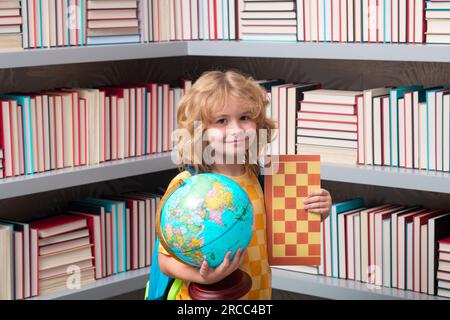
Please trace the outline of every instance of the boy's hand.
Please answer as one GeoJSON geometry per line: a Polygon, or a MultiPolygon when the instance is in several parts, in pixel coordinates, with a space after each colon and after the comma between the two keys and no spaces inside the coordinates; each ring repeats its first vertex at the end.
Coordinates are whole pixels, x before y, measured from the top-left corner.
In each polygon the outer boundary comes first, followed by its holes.
{"type": "Polygon", "coordinates": [[[227,252],[223,262],[216,268],[210,268],[206,260],[202,264],[199,273],[203,280],[203,284],[212,284],[220,281],[237,269],[241,263],[245,252],[245,249],[243,252],[240,247],[236,253],[232,261],[230,262],[231,251],[227,252]]]}
{"type": "Polygon", "coordinates": [[[330,212],[332,204],[332,199],[329,192],[324,189],[319,189],[312,191],[304,201],[304,209],[319,213],[321,214],[321,219],[323,220],[327,218],[330,212]]]}

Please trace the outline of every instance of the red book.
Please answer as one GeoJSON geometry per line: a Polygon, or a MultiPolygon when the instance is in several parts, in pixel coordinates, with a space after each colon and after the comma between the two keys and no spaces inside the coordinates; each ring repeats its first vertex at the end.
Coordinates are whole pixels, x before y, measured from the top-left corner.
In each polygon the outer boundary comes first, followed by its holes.
{"type": "Polygon", "coordinates": [[[87,223],[86,218],[77,216],[69,215],[58,215],[35,221],[30,224],[31,229],[37,229],[39,238],[45,238],[76,230],[86,227],[87,223]]]}

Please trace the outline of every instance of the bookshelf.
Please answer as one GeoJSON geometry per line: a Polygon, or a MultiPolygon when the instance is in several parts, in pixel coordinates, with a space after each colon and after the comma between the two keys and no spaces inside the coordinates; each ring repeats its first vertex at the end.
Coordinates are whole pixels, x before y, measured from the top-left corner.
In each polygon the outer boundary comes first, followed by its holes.
{"type": "Polygon", "coordinates": [[[347,280],[335,278],[313,275],[298,272],[272,268],[272,281],[273,288],[329,299],[346,300],[374,300],[378,299],[387,300],[407,300],[411,299],[418,300],[440,300],[445,298],[409,291],[383,287],[368,287],[368,284],[351,280],[347,280]]]}
{"type": "Polygon", "coordinates": [[[78,289],[69,289],[51,294],[35,297],[26,300],[90,300],[105,299],[124,294],[145,288],[145,285],[149,277],[150,267],[139,269],[117,274],[106,278],[101,279],[89,284],[85,285],[78,289]]]}
{"type": "Polygon", "coordinates": [[[389,61],[434,62],[450,62],[450,46],[425,44],[390,44],[348,43],[306,43],[272,42],[228,41],[175,41],[156,43],[111,45],[79,47],[68,47],[44,49],[36,49],[0,52],[0,69],[80,63],[142,59],[187,56],[253,57],[272,58],[321,59],[344,60],[389,61]]]}
{"type": "MultiPolygon", "coordinates": [[[[274,268],[272,268],[272,276],[273,288],[308,295],[330,299],[347,299],[370,300],[374,299],[395,300],[404,300],[408,299],[421,300],[441,300],[442,298],[435,296],[390,288],[378,287],[370,288],[364,283],[348,280],[312,275],[291,271],[274,268]]],[[[99,280],[94,283],[86,285],[79,289],[70,289],[56,293],[32,298],[29,300],[48,300],[105,299],[134,291],[144,289],[151,268],[147,267],[139,270],[130,271],[99,280]]]]}
{"type": "MultiPolygon", "coordinates": [[[[92,183],[123,178],[177,168],[171,159],[171,152],[121,160],[110,161],[96,165],[62,169],[31,175],[0,179],[0,200],[12,198],[36,193],[83,185],[92,183]]],[[[346,165],[326,163],[321,163],[321,176],[323,180],[340,182],[353,183],[425,191],[445,193],[450,195],[449,173],[434,171],[429,171],[376,166],[346,165]]]]}
{"type": "MultiPolygon", "coordinates": [[[[432,62],[450,63],[450,46],[440,45],[367,44],[349,43],[342,44],[330,43],[246,42],[221,41],[182,41],[176,42],[46,49],[41,49],[0,52],[0,69],[8,69],[97,62],[163,58],[168,57],[189,57],[200,59],[208,57],[235,57],[344,60],[432,62]]],[[[0,201],[22,196],[117,179],[176,168],[170,159],[170,153],[115,161],[87,167],[70,168],[28,176],[11,178],[0,180],[0,201]]],[[[362,184],[450,194],[449,173],[371,166],[344,165],[323,163],[321,170],[322,179],[331,181],[362,184]]],[[[273,269],[273,288],[331,299],[440,299],[436,297],[402,290],[384,288],[371,290],[363,283],[347,280],[304,274],[287,270],[273,269]]],[[[143,288],[148,279],[149,267],[115,275],[101,280],[77,290],[70,290],[50,295],[35,298],[36,300],[53,299],[101,299],[115,296],[143,288]]]]}
{"type": "Polygon", "coordinates": [[[117,179],[177,168],[171,159],[170,153],[163,153],[121,160],[110,161],[96,165],[61,169],[32,175],[8,178],[0,180],[0,200],[36,193],[55,190],[98,182],[117,179]]]}

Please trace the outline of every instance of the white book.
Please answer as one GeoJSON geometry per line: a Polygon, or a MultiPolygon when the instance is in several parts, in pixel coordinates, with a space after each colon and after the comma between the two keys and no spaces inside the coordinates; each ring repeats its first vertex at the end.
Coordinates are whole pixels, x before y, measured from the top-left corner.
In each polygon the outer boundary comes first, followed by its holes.
{"type": "Polygon", "coordinates": [[[137,137],[136,135],[137,115],[136,117],[137,105],[136,103],[137,99],[137,89],[135,88],[130,88],[130,94],[129,117],[129,122],[128,129],[129,135],[128,133],[129,139],[129,152],[127,152],[128,156],[131,157],[135,157],[136,155],[136,141],[137,137]]]}
{"type": "Polygon", "coordinates": [[[304,14],[305,4],[304,6],[305,1],[297,1],[296,6],[297,26],[297,40],[300,41],[305,41],[305,16],[307,13],[304,14]]]}
{"type": "Polygon", "coordinates": [[[151,111],[152,115],[152,136],[151,134],[152,140],[152,153],[154,153],[159,152],[158,148],[159,132],[159,124],[158,117],[160,113],[160,109],[159,105],[162,98],[161,94],[159,91],[158,85],[154,85],[152,88],[152,107],[151,111]]]}
{"type": "MultiPolygon", "coordinates": [[[[320,31],[319,27],[321,24],[323,29],[323,20],[321,23],[321,18],[319,10],[319,3],[316,1],[311,1],[310,4],[310,10],[311,14],[310,19],[311,32],[310,30],[311,36],[311,41],[323,41],[323,31],[322,34],[322,38],[320,35],[320,31]],[[316,18],[319,17],[319,19],[316,18]]],[[[322,13],[322,18],[323,16],[323,11],[322,13]]]]}
{"type": "Polygon", "coordinates": [[[22,231],[14,231],[14,250],[13,254],[14,264],[13,262],[14,268],[14,297],[12,297],[16,300],[20,300],[25,298],[25,294],[23,289],[25,284],[24,273],[24,264],[23,257],[24,259],[23,244],[24,244],[23,233],[22,231]]]}
{"type": "Polygon", "coordinates": [[[140,25],[141,41],[144,42],[149,42],[149,19],[148,15],[149,5],[149,0],[141,0],[139,3],[139,17],[140,25]]]}
{"type": "Polygon", "coordinates": [[[183,0],[185,1],[181,1],[181,10],[182,20],[178,20],[178,22],[183,23],[182,28],[183,32],[182,37],[183,40],[190,40],[191,38],[191,22],[190,1],[189,1],[183,0]]]}
{"type": "MultiPolygon", "coordinates": [[[[38,170],[38,158],[39,160],[37,146],[38,148],[37,135],[35,134],[36,126],[36,108],[37,110],[36,103],[36,97],[31,97],[30,100],[31,125],[33,129],[31,139],[31,151],[33,163],[33,172],[37,172],[38,170]]],[[[12,116],[17,113],[12,111],[12,116]]]]}
{"type": "Polygon", "coordinates": [[[450,172],[450,94],[446,94],[443,98],[443,126],[442,124],[443,137],[442,144],[443,148],[442,153],[443,151],[443,172],[450,172]]]}
{"type": "Polygon", "coordinates": [[[384,16],[385,10],[385,1],[383,0],[377,2],[378,6],[377,7],[376,13],[377,17],[377,21],[376,40],[378,42],[384,42],[385,26],[384,16]]]}
{"type": "Polygon", "coordinates": [[[425,24],[424,19],[425,10],[424,5],[424,1],[415,1],[415,8],[414,17],[415,21],[414,40],[415,43],[423,43],[423,37],[425,24]]]}
{"type": "Polygon", "coordinates": [[[402,43],[406,43],[407,41],[407,18],[406,18],[408,14],[407,7],[407,0],[399,0],[398,14],[399,20],[399,42],[402,43]]]}
{"type": "Polygon", "coordinates": [[[407,42],[410,43],[414,43],[415,41],[415,25],[417,21],[416,22],[415,11],[415,6],[414,2],[422,2],[424,1],[411,0],[407,0],[407,42]]]}
{"type": "Polygon", "coordinates": [[[371,271],[369,267],[373,264],[373,260],[369,259],[371,254],[369,245],[370,241],[369,239],[371,234],[369,230],[370,228],[370,221],[369,217],[374,213],[387,208],[391,205],[383,205],[372,208],[366,209],[361,209],[360,215],[361,237],[361,246],[360,250],[361,254],[361,281],[366,283],[372,279],[369,279],[369,274],[371,271]]]}
{"type": "Polygon", "coordinates": [[[365,139],[366,141],[365,132],[366,132],[365,127],[365,120],[364,97],[362,96],[358,96],[357,99],[357,107],[358,129],[358,164],[366,164],[366,156],[365,139]]]}
{"type": "Polygon", "coordinates": [[[428,91],[427,94],[427,120],[428,118],[427,129],[427,170],[436,170],[436,120],[435,122],[436,116],[436,95],[437,95],[435,91],[428,91]]]}
{"type": "Polygon", "coordinates": [[[391,245],[392,241],[391,234],[391,223],[390,219],[384,219],[382,227],[382,254],[381,252],[382,260],[382,278],[383,282],[382,285],[386,287],[391,287],[391,279],[392,275],[391,264],[391,245]]]}
{"type": "Polygon", "coordinates": [[[180,19],[177,20],[175,17],[175,7],[177,2],[173,0],[171,1],[169,1],[169,14],[170,18],[169,27],[170,40],[172,41],[177,40],[176,35],[177,21],[180,21],[182,20],[180,19]]]}
{"type": "Polygon", "coordinates": [[[245,1],[244,4],[244,10],[255,11],[291,11],[295,9],[295,5],[294,1],[269,1],[265,0],[267,1],[245,1]]]}
{"type": "Polygon", "coordinates": [[[377,97],[388,94],[390,89],[388,88],[377,88],[375,89],[364,90],[363,94],[364,98],[363,116],[364,120],[364,138],[363,143],[365,147],[365,158],[366,164],[373,164],[374,158],[373,149],[374,151],[373,144],[374,141],[373,136],[374,132],[373,127],[374,122],[373,117],[374,116],[373,109],[374,98],[377,97]]]}
{"type": "Polygon", "coordinates": [[[156,234],[154,226],[155,226],[155,219],[157,207],[159,205],[159,201],[158,198],[153,198],[150,200],[150,204],[147,203],[146,208],[146,225],[148,226],[146,230],[147,230],[146,237],[146,251],[147,255],[146,262],[147,260],[147,265],[150,265],[152,257],[151,254],[154,249],[155,241],[156,234]]]}
{"type": "Polygon", "coordinates": [[[357,281],[361,281],[361,225],[360,214],[354,216],[354,252],[355,276],[355,280],[357,281]]]}
{"type": "Polygon", "coordinates": [[[135,252],[137,255],[137,268],[141,268],[145,266],[145,201],[133,201],[136,206],[134,211],[137,215],[137,235],[135,244],[135,252]]]}
{"type": "Polygon", "coordinates": [[[312,41],[311,29],[312,9],[311,1],[307,0],[303,2],[304,8],[304,22],[303,26],[304,30],[304,42],[308,42],[312,41]]]}
{"type": "Polygon", "coordinates": [[[392,18],[391,20],[392,12],[392,1],[388,0],[390,1],[383,1],[384,5],[383,22],[384,27],[383,30],[383,38],[385,43],[391,43],[392,41],[392,18]]]}
{"type": "Polygon", "coordinates": [[[327,20],[325,16],[326,12],[326,3],[323,1],[318,1],[317,5],[318,15],[318,27],[317,25],[318,31],[318,40],[322,42],[330,41],[330,40],[327,36],[327,24],[331,23],[331,19],[327,20]]]}
{"type": "Polygon", "coordinates": [[[378,165],[382,165],[382,130],[381,132],[382,126],[382,107],[381,102],[383,98],[381,97],[375,97],[373,100],[373,164],[378,165]]]}
{"type": "Polygon", "coordinates": [[[191,37],[189,37],[193,40],[198,40],[199,38],[199,30],[198,23],[199,25],[198,8],[198,0],[190,0],[190,4],[191,14],[190,13],[192,27],[191,28],[191,37]]]}
{"type": "Polygon", "coordinates": [[[355,278],[355,224],[354,226],[355,216],[359,216],[359,211],[358,213],[350,214],[345,216],[346,222],[346,236],[347,234],[346,243],[346,248],[347,278],[354,280],[355,278]]]}
{"type": "Polygon", "coordinates": [[[370,42],[377,42],[378,36],[379,25],[377,0],[369,0],[368,2],[367,15],[364,16],[367,17],[367,20],[368,36],[367,41],[370,42]]]}
{"type": "MultiPolygon", "coordinates": [[[[412,223],[413,216],[421,212],[414,211],[398,216],[397,223],[397,230],[396,234],[397,238],[397,247],[396,252],[398,256],[396,261],[397,271],[398,289],[409,289],[408,284],[409,278],[412,274],[412,223]],[[409,243],[407,242],[411,242],[411,248],[408,247],[409,243]],[[408,230],[409,227],[411,230],[408,230]]],[[[412,286],[412,280],[411,283],[412,286]]]]}
{"type": "Polygon", "coordinates": [[[406,252],[405,256],[406,272],[405,276],[406,280],[406,287],[404,287],[408,290],[413,290],[413,281],[414,277],[413,268],[413,223],[409,221],[406,225],[406,244],[405,242],[406,248],[405,250],[406,252]]]}
{"type": "Polygon", "coordinates": [[[364,42],[368,42],[370,33],[369,31],[370,29],[370,22],[371,24],[370,17],[369,0],[361,0],[361,15],[362,33],[361,37],[362,37],[361,41],[364,42]]]}
{"type": "Polygon", "coordinates": [[[444,122],[443,113],[443,103],[444,91],[439,91],[436,95],[436,170],[443,171],[443,120],[444,122]]]}
{"type": "Polygon", "coordinates": [[[427,151],[428,147],[427,134],[427,104],[424,102],[419,103],[419,118],[418,122],[419,142],[418,146],[419,152],[419,168],[423,170],[427,170],[427,151]]]}
{"type": "Polygon", "coordinates": [[[420,155],[419,150],[420,129],[419,122],[419,95],[418,91],[413,91],[412,108],[412,132],[413,136],[412,141],[412,167],[419,170],[419,159],[420,155]]]}
{"type": "Polygon", "coordinates": [[[229,11],[228,15],[229,19],[229,30],[230,30],[229,34],[230,36],[230,40],[235,40],[237,35],[236,34],[236,2],[232,0],[228,0],[228,5],[229,11]]]}
{"type": "Polygon", "coordinates": [[[50,40],[50,3],[52,1],[41,1],[42,17],[41,22],[42,20],[42,35],[41,33],[42,41],[42,46],[48,48],[51,46],[50,40]]]}
{"type": "Polygon", "coordinates": [[[398,43],[399,41],[399,0],[392,0],[392,16],[391,14],[392,20],[392,42],[394,43],[398,43]]]}
{"type": "MultiPolygon", "coordinates": [[[[205,40],[209,40],[210,39],[209,20],[210,16],[208,6],[210,0],[200,0],[200,4],[202,9],[201,16],[202,25],[201,29],[201,33],[202,35],[201,39],[205,40]]],[[[243,4],[243,0],[237,0],[240,1],[238,2],[243,4]]],[[[238,23],[242,22],[239,18],[238,23]]],[[[239,27],[239,32],[241,32],[240,29],[239,27]]],[[[240,34],[239,37],[240,39],[240,34]]]]}
{"type": "Polygon", "coordinates": [[[406,151],[405,144],[406,138],[405,131],[406,133],[405,104],[405,98],[400,98],[402,99],[398,99],[398,156],[399,154],[398,162],[400,167],[405,167],[406,165],[406,151]]]}
{"type": "MultiPolygon", "coordinates": [[[[341,42],[351,42],[349,32],[350,34],[350,27],[348,23],[349,19],[349,15],[352,15],[353,18],[353,13],[349,7],[348,1],[346,0],[340,0],[341,10],[340,12],[341,16],[340,22],[341,32],[340,38],[341,42]]],[[[352,22],[350,23],[353,23],[353,19],[352,22]]]]}
{"type": "Polygon", "coordinates": [[[279,143],[280,149],[279,154],[286,154],[286,134],[287,116],[286,112],[287,104],[287,90],[290,85],[284,85],[279,87],[278,88],[279,104],[278,108],[279,124],[279,132],[280,136],[279,143]]]}
{"type": "Polygon", "coordinates": [[[126,208],[126,215],[125,213],[126,221],[126,271],[131,270],[131,226],[130,222],[131,220],[130,213],[130,209],[128,208],[126,208]]]}
{"type": "Polygon", "coordinates": [[[428,224],[424,224],[420,226],[420,283],[420,292],[427,294],[428,292],[428,236],[428,224]]]}
{"type": "Polygon", "coordinates": [[[382,102],[382,118],[383,146],[383,155],[382,164],[385,165],[389,166],[390,164],[390,147],[391,149],[390,142],[390,97],[388,96],[384,96],[382,102]]]}
{"type": "Polygon", "coordinates": [[[126,109],[126,103],[124,98],[121,97],[117,99],[117,120],[116,120],[118,124],[117,133],[117,159],[123,159],[125,156],[125,139],[126,133],[125,129],[126,109]]]}
{"type": "Polygon", "coordinates": [[[331,38],[330,40],[334,42],[339,42],[341,38],[341,22],[342,12],[340,6],[340,0],[331,0],[330,4],[332,4],[330,8],[332,12],[331,11],[332,18],[329,23],[331,24],[332,21],[331,29],[332,33],[331,38]]]}

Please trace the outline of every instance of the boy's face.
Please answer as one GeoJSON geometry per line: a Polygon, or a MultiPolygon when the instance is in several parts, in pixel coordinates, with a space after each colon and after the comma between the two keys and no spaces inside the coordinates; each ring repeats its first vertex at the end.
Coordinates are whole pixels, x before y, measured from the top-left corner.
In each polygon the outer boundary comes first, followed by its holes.
{"type": "Polygon", "coordinates": [[[251,117],[251,113],[241,107],[237,99],[231,96],[227,100],[223,109],[215,115],[207,129],[207,139],[215,154],[215,161],[218,163],[222,162],[228,164],[241,163],[246,152],[256,139],[256,123],[251,117]]]}

